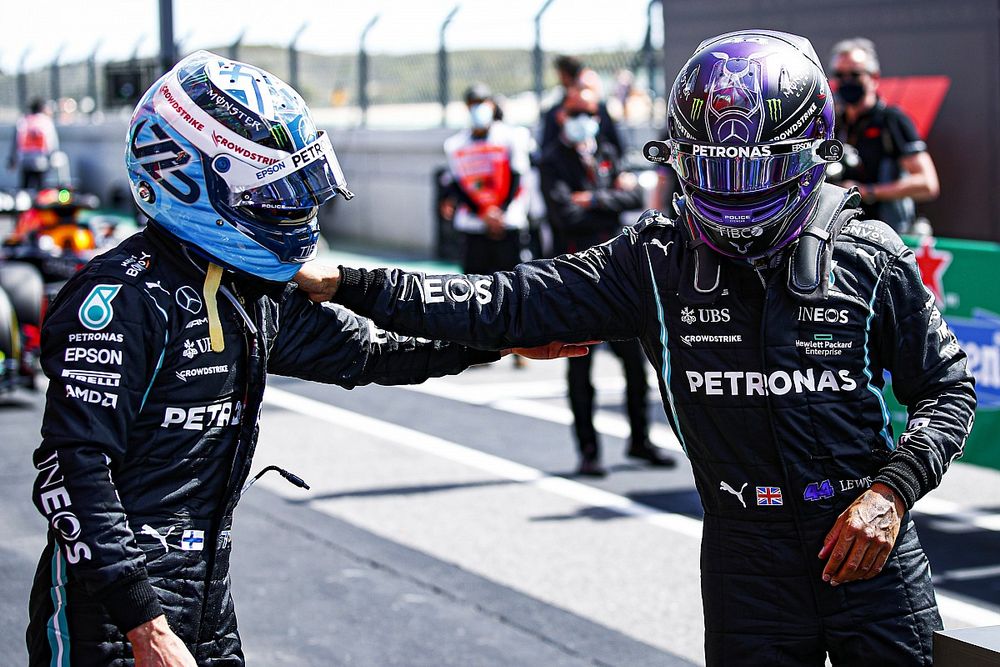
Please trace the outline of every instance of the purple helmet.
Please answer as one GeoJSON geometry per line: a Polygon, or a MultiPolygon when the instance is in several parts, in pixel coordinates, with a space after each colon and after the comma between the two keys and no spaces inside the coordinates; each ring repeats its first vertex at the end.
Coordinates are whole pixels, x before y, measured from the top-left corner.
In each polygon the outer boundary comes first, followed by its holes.
{"type": "Polygon", "coordinates": [[[685,198],[687,222],[699,236],[720,254],[754,260],[773,252],[798,236],[818,197],[826,163],[841,158],[842,146],[834,139],[834,106],[828,82],[812,45],[806,38],[770,30],[748,30],[723,34],[703,42],[681,70],[671,90],[667,113],[669,162],[676,172],[685,198]]]}

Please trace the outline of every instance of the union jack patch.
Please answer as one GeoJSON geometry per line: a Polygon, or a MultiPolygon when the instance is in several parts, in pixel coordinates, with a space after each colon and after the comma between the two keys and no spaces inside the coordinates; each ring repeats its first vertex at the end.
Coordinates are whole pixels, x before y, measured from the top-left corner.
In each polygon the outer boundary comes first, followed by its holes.
{"type": "Polygon", "coordinates": [[[783,505],[782,493],[780,487],[764,487],[758,486],[756,489],[757,506],[776,505],[783,505]]]}

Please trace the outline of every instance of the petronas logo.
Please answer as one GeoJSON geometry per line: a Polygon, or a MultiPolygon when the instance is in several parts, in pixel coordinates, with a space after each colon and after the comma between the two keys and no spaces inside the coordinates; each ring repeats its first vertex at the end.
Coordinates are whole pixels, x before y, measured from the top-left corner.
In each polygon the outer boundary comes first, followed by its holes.
{"type": "Polygon", "coordinates": [[[117,295],[121,287],[120,285],[97,285],[84,300],[78,312],[80,322],[86,328],[95,331],[103,329],[112,321],[114,314],[112,302],[117,295]]]}
{"type": "Polygon", "coordinates": [[[692,101],[691,110],[691,115],[692,119],[696,120],[700,115],[704,105],[704,100],[700,98],[697,98],[692,101]]]}
{"type": "Polygon", "coordinates": [[[776,123],[780,121],[782,116],[781,103],[780,98],[769,98],[767,101],[768,112],[771,120],[776,123]]]}

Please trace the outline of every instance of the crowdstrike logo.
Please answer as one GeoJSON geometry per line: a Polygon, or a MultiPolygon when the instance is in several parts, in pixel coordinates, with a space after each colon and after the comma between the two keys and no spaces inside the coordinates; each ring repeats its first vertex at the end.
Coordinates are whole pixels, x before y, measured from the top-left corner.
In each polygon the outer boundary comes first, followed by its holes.
{"type": "Polygon", "coordinates": [[[790,372],[781,370],[767,374],[751,371],[712,371],[706,372],[690,371],[686,372],[690,393],[697,394],[726,396],[781,395],[792,393],[798,394],[828,391],[846,392],[855,390],[858,385],[847,370],[823,370],[817,378],[814,368],[804,370],[796,369],[790,372]]]}
{"type": "Polygon", "coordinates": [[[213,130],[212,137],[214,143],[250,160],[262,163],[266,165],[271,165],[281,161],[277,159],[265,156],[257,152],[239,144],[219,134],[213,130]]]}

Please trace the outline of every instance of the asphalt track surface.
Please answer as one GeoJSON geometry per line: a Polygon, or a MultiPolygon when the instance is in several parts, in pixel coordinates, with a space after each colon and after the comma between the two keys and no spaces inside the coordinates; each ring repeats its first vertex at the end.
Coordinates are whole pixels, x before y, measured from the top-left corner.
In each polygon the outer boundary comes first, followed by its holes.
{"type": "MultiPolygon", "coordinates": [[[[262,478],[246,495],[234,519],[233,592],[250,665],[679,665],[704,663],[698,561],[701,510],[689,468],[678,450],[675,470],[654,470],[623,459],[627,435],[620,369],[615,356],[598,349],[594,372],[608,478],[597,481],[572,477],[575,461],[564,382],[565,362],[532,362],[517,370],[509,360],[415,387],[364,387],[352,391],[282,378],[271,378],[254,470],[275,463],[303,477],[313,488],[300,491],[272,473],[262,478]]],[[[934,574],[946,628],[1000,624],[1000,472],[957,463],[940,488],[918,504],[915,516],[934,574]]],[[[37,444],[43,399],[26,391],[0,401],[0,651],[0,667],[23,665],[27,591],[44,539],[44,523],[30,503],[31,452],[37,444]]],[[[676,448],[653,394],[654,441],[676,448]]]]}

